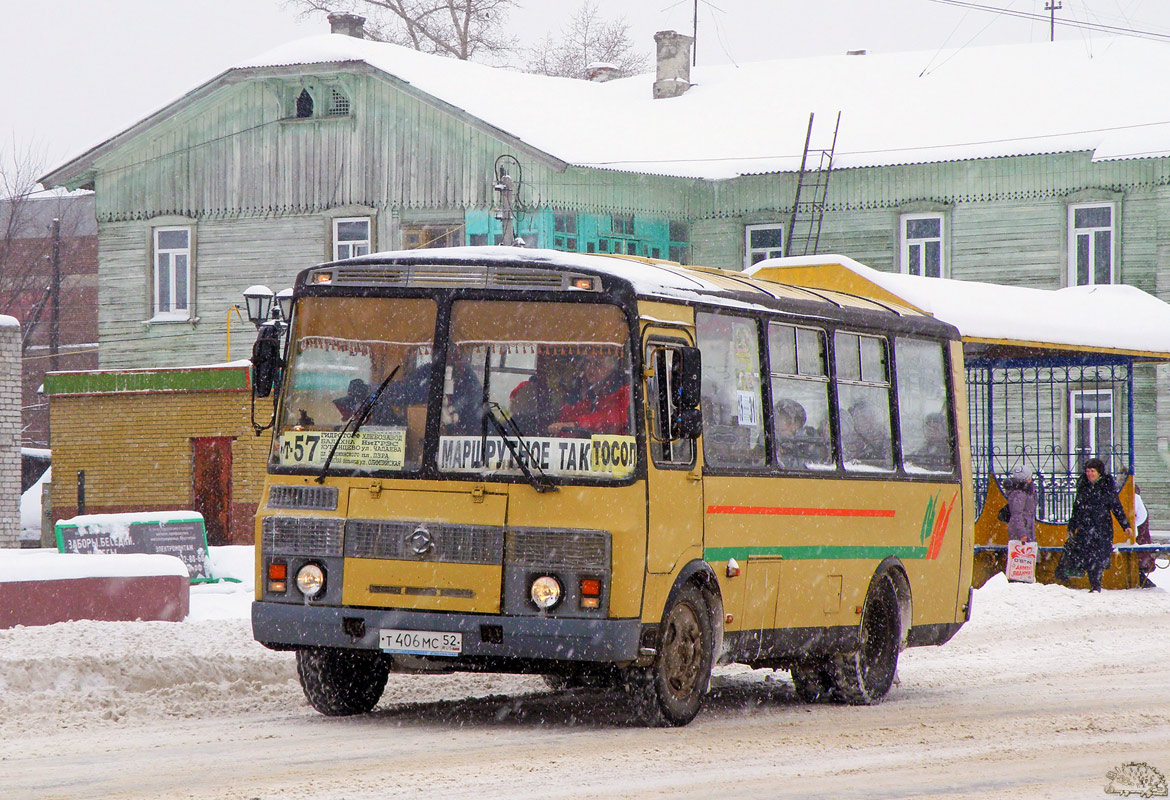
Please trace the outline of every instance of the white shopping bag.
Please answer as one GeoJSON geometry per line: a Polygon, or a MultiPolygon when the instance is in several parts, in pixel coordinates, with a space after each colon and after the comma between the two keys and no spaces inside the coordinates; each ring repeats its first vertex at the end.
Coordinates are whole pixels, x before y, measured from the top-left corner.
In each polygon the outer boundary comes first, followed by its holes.
{"type": "Polygon", "coordinates": [[[1007,547],[1007,561],[1005,573],[1009,581],[1035,583],[1035,568],[1038,555],[1038,544],[1034,541],[1009,540],[1007,547]]]}

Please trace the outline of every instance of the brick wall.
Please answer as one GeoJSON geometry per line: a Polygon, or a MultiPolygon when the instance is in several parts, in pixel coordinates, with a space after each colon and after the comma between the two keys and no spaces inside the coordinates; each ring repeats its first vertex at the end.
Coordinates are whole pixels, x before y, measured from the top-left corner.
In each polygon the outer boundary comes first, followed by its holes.
{"type": "MultiPolygon", "coordinates": [[[[78,473],[84,471],[85,513],[118,513],[194,509],[192,438],[232,437],[232,500],[229,541],[234,544],[252,543],[253,519],[264,479],[270,432],[255,437],[250,424],[250,387],[245,366],[215,368],[222,375],[208,387],[205,377],[213,370],[99,371],[84,373],[59,373],[48,376],[46,387],[50,397],[53,462],[52,513],[53,522],[78,514],[78,473]]],[[[271,411],[270,401],[260,401],[256,416],[266,422],[271,411]]]]}
{"type": "Polygon", "coordinates": [[[19,547],[20,523],[19,512],[21,480],[20,435],[21,421],[21,380],[20,329],[14,318],[0,316],[0,547],[19,547]]]}

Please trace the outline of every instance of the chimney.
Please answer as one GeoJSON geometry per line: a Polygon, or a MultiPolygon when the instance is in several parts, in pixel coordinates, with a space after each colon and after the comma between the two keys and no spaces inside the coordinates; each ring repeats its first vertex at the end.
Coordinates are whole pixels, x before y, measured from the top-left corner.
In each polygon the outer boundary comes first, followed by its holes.
{"type": "Polygon", "coordinates": [[[654,37],[657,45],[657,65],[656,80],[653,85],[653,95],[654,99],[677,97],[686,92],[690,87],[690,66],[693,37],[682,35],[674,31],[662,31],[656,33],[654,37]]]}
{"type": "Polygon", "coordinates": [[[330,24],[332,34],[346,35],[361,39],[365,38],[364,35],[364,24],[366,20],[364,17],[345,13],[330,13],[327,18],[330,24]]]}
{"type": "Polygon", "coordinates": [[[588,65],[585,71],[585,79],[592,82],[604,83],[614,79],[620,77],[620,71],[618,67],[612,63],[602,62],[596,62],[588,65]]]}

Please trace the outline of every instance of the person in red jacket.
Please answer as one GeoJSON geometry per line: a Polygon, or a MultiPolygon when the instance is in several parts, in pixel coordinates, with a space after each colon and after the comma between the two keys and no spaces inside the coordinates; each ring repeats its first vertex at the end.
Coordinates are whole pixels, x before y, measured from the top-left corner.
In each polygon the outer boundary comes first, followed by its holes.
{"type": "Polygon", "coordinates": [[[621,434],[629,432],[630,384],[620,369],[621,359],[616,351],[596,350],[586,356],[584,367],[585,386],[582,400],[563,407],[558,420],[549,425],[548,432],[557,435],[576,430],[585,431],[592,434],[621,434]]]}

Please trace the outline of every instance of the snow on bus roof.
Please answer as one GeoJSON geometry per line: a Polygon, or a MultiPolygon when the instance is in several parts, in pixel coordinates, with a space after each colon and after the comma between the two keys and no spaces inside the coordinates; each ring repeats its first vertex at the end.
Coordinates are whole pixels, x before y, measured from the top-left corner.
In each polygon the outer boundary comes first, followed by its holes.
{"type": "Polygon", "coordinates": [[[326,33],[290,42],[237,65],[240,70],[361,61],[566,163],[644,173],[715,179],[799,169],[809,112],[816,112],[830,132],[837,110],[843,114],[834,157],[834,169],[1088,150],[1096,160],[1161,156],[1170,153],[1170,125],[1159,103],[1150,101],[1149,84],[1138,77],[1170,72],[1170,50],[1164,43],[1127,38],[970,47],[942,51],[823,56],[692,68],[690,89],[677,98],[652,99],[653,72],[602,83],[537,75],[425,54],[399,46],[326,33]],[[964,98],[940,111],[937,103],[906,102],[913,97],[964,98]],[[776,93],[783,86],[783,102],[760,102],[776,93]],[[740,124],[749,108],[752,124],[740,124]],[[1091,107],[1077,101],[1092,96],[1091,107]]]}
{"type": "Polygon", "coordinates": [[[965,339],[976,339],[1170,355],[1170,305],[1135,287],[1124,284],[1069,287],[1053,290],[881,272],[842,255],[825,255],[764,260],[747,272],[763,279],[784,282],[794,279],[795,271],[811,268],[844,269],[921,310],[955,326],[965,339]]]}
{"type": "MultiPolygon", "coordinates": [[[[456,247],[379,252],[345,260],[347,264],[382,264],[388,261],[403,262],[431,262],[452,264],[525,263],[557,269],[581,269],[618,278],[629,283],[636,294],[641,296],[692,302],[719,296],[719,305],[746,310],[775,310],[766,287],[743,281],[733,287],[741,295],[728,297],[729,286],[726,281],[750,276],[740,272],[688,266],[666,261],[657,261],[618,254],[608,255],[584,254],[533,248],[513,248],[498,246],[460,246],[456,247]],[[763,302],[755,303],[749,299],[752,292],[758,293],[763,302]]],[[[840,299],[823,292],[811,292],[806,295],[808,301],[840,305],[840,299]]],[[[868,307],[889,309],[884,304],[875,304],[868,307]]],[[[906,309],[909,313],[918,314],[918,309],[906,309]]]]}

